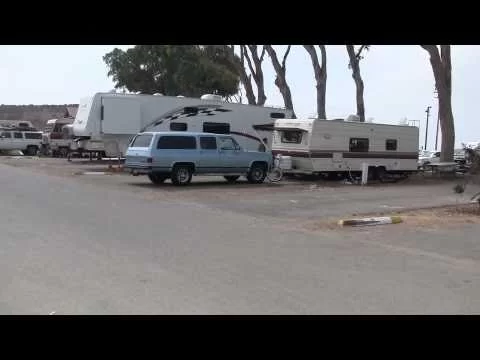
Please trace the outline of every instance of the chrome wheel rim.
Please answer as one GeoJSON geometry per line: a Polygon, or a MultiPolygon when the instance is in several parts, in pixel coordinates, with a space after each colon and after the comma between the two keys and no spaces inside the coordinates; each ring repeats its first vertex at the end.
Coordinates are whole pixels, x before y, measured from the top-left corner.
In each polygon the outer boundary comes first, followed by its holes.
{"type": "Polygon", "coordinates": [[[184,168],[180,169],[179,169],[177,173],[177,177],[179,182],[183,183],[187,181],[189,176],[189,173],[187,169],[182,169],[184,168]]]}
{"type": "Polygon", "coordinates": [[[262,170],[257,168],[257,169],[254,170],[252,176],[255,180],[260,180],[263,174],[263,171],[262,170]]]}

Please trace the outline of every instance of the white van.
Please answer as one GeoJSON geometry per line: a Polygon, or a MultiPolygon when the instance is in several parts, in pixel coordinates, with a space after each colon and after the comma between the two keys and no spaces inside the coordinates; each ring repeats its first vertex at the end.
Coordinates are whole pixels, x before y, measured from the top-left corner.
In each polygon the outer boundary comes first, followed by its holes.
{"type": "Polygon", "coordinates": [[[32,156],[37,154],[40,148],[41,148],[43,133],[39,131],[32,129],[25,130],[27,129],[16,127],[18,128],[0,128],[0,151],[20,150],[26,155],[32,156]]]}

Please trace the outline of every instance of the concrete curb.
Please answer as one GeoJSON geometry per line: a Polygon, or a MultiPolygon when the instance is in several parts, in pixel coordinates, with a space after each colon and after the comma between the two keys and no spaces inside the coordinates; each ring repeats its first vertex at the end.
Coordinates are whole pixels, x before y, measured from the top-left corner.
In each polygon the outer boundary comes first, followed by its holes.
{"type": "Polygon", "coordinates": [[[343,226],[372,226],[376,225],[395,224],[401,223],[403,221],[401,217],[397,216],[390,216],[386,217],[377,217],[357,219],[345,219],[339,220],[338,225],[343,226]]]}

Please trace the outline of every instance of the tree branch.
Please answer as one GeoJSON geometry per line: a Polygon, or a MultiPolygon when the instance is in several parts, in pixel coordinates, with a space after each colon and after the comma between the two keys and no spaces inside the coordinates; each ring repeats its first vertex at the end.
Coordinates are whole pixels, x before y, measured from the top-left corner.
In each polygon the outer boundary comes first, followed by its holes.
{"type": "Polygon", "coordinates": [[[440,45],[441,55],[442,63],[444,64],[446,71],[451,70],[451,49],[450,45],[440,45]]]}
{"type": "Polygon", "coordinates": [[[368,45],[361,45],[358,51],[355,56],[357,59],[360,57],[362,50],[368,45]]]}
{"type": "Polygon", "coordinates": [[[435,45],[419,45],[430,54],[430,56],[435,58],[440,57],[437,46],[435,45]]]}
{"type": "Polygon", "coordinates": [[[260,61],[263,62],[264,56],[266,52],[266,49],[264,45],[262,51],[260,58],[260,61]]]}
{"type": "Polygon", "coordinates": [[[354,51],[354,45],[346,45],[347,52],[349,56],[349,67],[352,68],[358,64],[358,60],[354,51]]]}
{"type": "Polygon", "coordinates": [[[288,45],[287,49],[284,55],[282,63],[282,68],[285,72],[286,66],[285,68],[286,64],[286,60],[289,53],[291,49],[291,45],[288,45]]]}
{"type": "Polygon", "coordinates": [[[256,73],[253,67],[251,60],[249,56],[245,45],[241,45],[241,48],[244,53],[245,57],[247,60],[248,66],[251,73],[255,80],[256,76],[256,73]]]}
{"type": "Polygon", "coordinates": [[[320,49],[321,53],[322,62],[321,67],[323,72],[326,72],[327,62],[327,58],[325,45],[318,45],[320,49]]]}

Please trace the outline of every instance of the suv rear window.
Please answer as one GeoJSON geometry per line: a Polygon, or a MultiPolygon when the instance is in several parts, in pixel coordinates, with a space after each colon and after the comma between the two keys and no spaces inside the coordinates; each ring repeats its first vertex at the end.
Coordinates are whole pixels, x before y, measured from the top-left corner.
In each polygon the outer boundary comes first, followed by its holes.
{"type": "Polygon", "coordinates": [[[28,139],[42,139],[42,134],[40,133],[32,133],[26,132],[25,134],[25,138],[28,139]]]}
{"type": "Polygon", "coordinates": [[[131,145],[131,147],[149,147],[152,139],[153,135],[147,134],[143,134],[141,135],[137,135],[131,145]]]}
{"type": "Polygon", "coordinates": [[[157,149],[196,149],[196,138],[192,136],[162,136],[159,140],[157,145],[157,149]]]}

